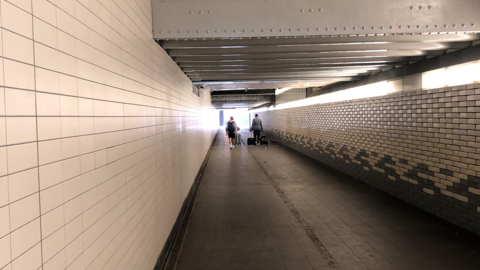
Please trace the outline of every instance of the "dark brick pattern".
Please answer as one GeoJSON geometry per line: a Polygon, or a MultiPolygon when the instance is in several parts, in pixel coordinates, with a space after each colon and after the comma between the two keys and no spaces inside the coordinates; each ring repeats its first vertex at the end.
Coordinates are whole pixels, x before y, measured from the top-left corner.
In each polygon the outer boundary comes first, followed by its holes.
{"type": "Polygon", "coordinates": [[[437,216],[480,235],[480,84],[429,90],[402,92],[380,97],[362,99],[271,111],[261,113],[266,133],[268,137],[399,198],[437,216]]]}

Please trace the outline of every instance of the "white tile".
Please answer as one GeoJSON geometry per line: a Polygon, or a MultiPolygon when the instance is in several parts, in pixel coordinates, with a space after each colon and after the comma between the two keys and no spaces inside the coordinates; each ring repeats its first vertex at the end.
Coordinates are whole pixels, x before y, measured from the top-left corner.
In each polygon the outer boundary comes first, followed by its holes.
{"type": "Polygon", "coordinates": [[[62,176],[63,171],[62,162],[60,161],[58,162],[42,166],[39,168],[40,182],[40,189],[42,190],[57,184],[61,182],[63,178],[63,174],[62,176]]]}
{"type": "MultiPolygon", "coordinates": [[[[2,206],[4,207],[0,207],[0,238],[1,238],[10,233],[10,219],[9,206],[2,206]]],[[[0,267],[2,267],[2,264],[0,264],[0,267]]]]}
{"type": "Polygon", "coordinates": [[[72,96],[77,96],[77,78],[75,77],[63,74],[59,74],[59,84],[60,90],[59,90],[61,94],[72,96]]]}
{"type": "Polygon", "coordinates": [[[42,237],[45,238],[47,237],[60,228],[64,226],[64,207],[60,206],[47,213],[46,214],[41,216],[41,223],[42,237]]]}
{"type": "Polygon", "coordinates": [[[35,70],[35,76],[36,90],[39,91],[47,92],[52,93],[59,93],[59,73],[55,72],[41,68],[36,67],[35,70]]]}
{"type": "Polygon", "coordinates": [[[29,13],[31,13],[31,0],[9,0],[9,2],[29,13]]]}
{"type": "Polygon", "coordinates": [[[40,116],[59,116],[60,114],[60,95],[39,93],[38,92],[36,93],[37,97],[37,114],[40,116]]]}
{"type": "Polygon", "coordinates": [[[37,137],[36,118],[34,117],[6,117],[7,135],[7,143],[8,145],[24,143],[36,141],[37,137]]]}
{"type": "Polygon", "coordinates": [[[63,180],[67,180],[77,176],[80,175],[80,158],[78,157],[74,158],[73,158],[62,161],[63,173],[62,172],[63,178],[63,180]]]}
{"type": "Polygon", "coordinates": [[[54,257],[54,255],[60,251],[61,249],[65,247],[65,233],[64,228],[61,228],[61,229],[55,232],[51,235],[45,239],[44,239],[42,243],[42,247],[43,261],[45,262],[49,260],[54,257]]]}
{"type": "Polygon", "coordinates": [[[28,115],[33,116],[36,114],[35,107],[35,92],[31,91],[26,91],[15,89],[6,88],[5,93],[6,115],[17,116],[23,116],[28,115]]]}
{"type": "Polygon", "coordinates": [[[37,119],[38,131],[38,139],[41,140],[47,140],[60,138],[62,137],[61,128],[61,117],[38,117],[37,119]]]}
{"type": "Polygon", "coordinates": [[[42,214],[44,214],[63,204],[64,200],[63,197],[63,183],[56,185],[41,191],[40,193],[41,213],[42,214]]]}
{"type": "Polygon", "coordinates": [[[78,156],[80,155],[80,138],[78,137],[74,137],[72,138],[62,139],[62,159],[66,159],[78,156]]]}
{"type": "Polygon", "coordinates": [[[0,146],[5,146],[6,144],[6,122],[5,117],[0,117],[0,146]]]}
{"type": "Polygon", "coordinates": [[[58,31],[58,49],[63,52],[71,55],[76,56],[75,44],[76,44],[74,36],[72,36],[62,31],[58,31]]]}
{"type": "Polygon", "coordinates": [[[50,270],[65,269],[66,267],[66,255],[65,257],[66,252],[64,249],[54,255],[54,257],[44,264],[42,270],[50,270]]]}
{"type": "MultiPolygon", "coordinates": [[[[83,231],[83,225],[82,216],[80,215],[67,224],[65,226],[66,243],[67,245],[74,241],[77,237],[81,235],[83,231]]],[[[82,236],[78,238],[82,239],[82,236]]],[[[83,247],[82,250],[83,252],[83,247]]]]}
{"type": "Polygon", "coordinates": [[[94,118],[92,117],[80,117],[79,120],[79,134],[82,135],[88,135],[93,134],[95,133],[94,124],[94,118]]]}
{"type": "Polygon", "coordinates": [[[0,87],[0,115],[5,115],[5,91],[3,87],[0,87]]]}
{"type": "Polygon", "coordinates": [[[84,116],[93,116],[93,100],[89,99],[78,98],[79,106],[79,115],[84,116]]]}
{"type": "Polygon", "coordinates": [[[106,108],[105,101],[94,100],[94,116],[105,116],[106,114],[106,108]]]}
{"type": "Polygon", "coordinates": [[[61,123],[62,137],[67,137],[78,136],[79,134],[79,122],[78,117],[62,117],[61,119],[61,123]]]}
{"type": "Polygon", "coordinates": [[[46,46],[36,42],[34,43],[34,47],[35,65],[39,67],[40,67],[54,71],[58,71],[59,63],[59,52],[56,50],[52,48],[46,46]]]}
{"type": "Polygon", "coordinates": [[[34,16],[39,18],[54,26],[56,25],[56,20],[55,7],[53,4],[46,0],[32,0],[32,4],[33,14],[34,16]]]}
{"type": "Polygon", "coordinates": [[[0,177],[0,207],[2,207],[6,205],[10,202],[9,197],[8,177],[9,176],[3,176],[5,177],[0,177]]]}
{"type": "Polygon", "coordinates": [[[33,25],[34,33],[34,37],[35,41],[41,43],[45,45],[53,48],[57,48],[57,29],[51,25],[39,19],[35,18],[33,19],[34,27],[33,25]]]}
{"type": "Polygon", "coordinates": [[[39,191],[38,174],[38,168],[34,168],[29,170],[20,172],[15,174],[8,175],[9,185],[9,197],[12,202],[33,194],[39,191]]]}
{"type": "Polygon", "coordinates": [[[74,97],[65,96],[61,96],[60,98],[61,114],[63,116],[78,116],[78,98],[74,97]]]}
{"type": "Polygon", "coordinates": [[[83,154],[90,153],[94,151],[94,135],[90,135],[88,136],[81,136],[80,139],[80,150],[81,154],[83,154]]]}
{"type": "Polygon", "coordinates": [[[67,246],[66,251],[66,260],[67,264],[70,264],[75,261],[75,260],[84,250],[83,242],[83,238],[81,237],[79,237],[77,238],[67,246]]]}
{"type": "Polygon", "coordinates": [[[38,147],[39,145],[39,165],[41,166],[50,163],[56,162],[62,159],[62,147],[61,140],[51,140],[49,141],[39,142],[38,147]]]}
{"type": "Polygon", "coordinates": [[[6,30],[2,30],[3,37],[3,53],[4,57],[18,61],[27,63],[33,65],[33,41],[25,37],[12,32],[6,30]]]}
{"type": "Polygon", "coordinates": [[[24,144],[12,146],[7,147],[8,169],[8,173],[13,173],[32,168],[38,166],[37,157],[37,143],[30,143],[28,144],[24,144]]]}
{"type": "Polygon", "coordinates": [[[73,76],[77,76],[77,60],[76,58],[61,52],[60,51],[58,55],[59,63],[58,61],[59,72],[60,72],[73,76]]]}
{"type": "Polygon", "coordinates": [[[64,182],[64,197],[65,201],[71,200],[72,199],[78,196],[82,193],[82,182],[81,184],[82,176],[78,176],[64,182]]]}
{"type": "Polygon", "coordinates": [[[95,169],[95,157],[94,153],[89,153],[91,154],[82,155],[81,158],[81,173],[84,173],[95,169]]]}
{"type": "Polygon", "coordinates": [[[10,235],[7,236],[2,238],[0,238],[0,268],[3,267],[9,263],[10,263],[11,259],[10,239],[10,235]]]}
{"type": "MultiPolygon", "coordinates": [[[[56,9],[57,23],[57,28],[73,36],[75,36],[75,23],[76,21],[74,17],[74,10],[69,14],[66,12],[71,12],[64,9],[63,10],[58,8],[56,9]]],[[[57,5],[60,6],[64,3],[68,1],[73,1],[71,0],[67,0],[63,1],[58,1],[57,5]]]]}
{"type": "Polygon", "coordinates": [[[13,231],[39,217],[40,214],[38,193],[35,194],[10,204],[10,220],[11,230],[13,231]]]}
{"type": "Polygon", "coordinates": [[[93,89],[92,82],[85,80],[79,79],[77,80],[78,90],[78,96],[81,97],[92,98],[93,96],[93,89]]]}
{"type": "Polygon", "coordinates": [[[81,215],[82,211],[82,198],[80,197],[78,197],[74,199],[65,203],[64,206],[64,208],[65,222],[69,222],[74,219],[81,215]]]}
{"type": "MultiPolygon", "coordinates": [[[[20,256],[19,258],[12,262],[12,270],[38,270],[42,263],[41,258],[41,244],[38,244],[20,256]]],[[[13,242],[13,235],[12,237],[12,244],[13,242]]]]}
{"type": "Polygon", "coordinates": [[[33,247],[40,242],[40,219],[36,219],[15,231],[11,233],[11,243],[12,259],[16,258],[29,249],[33,247]]]}
{"type": "Polygon", "coordinates": [[[4,59],[4,68],[5,86],[25,89],[29,89],[34,90],[34,69],[32,65],[22,63],[4,59]]]}
{"type": "Polygon", "coordinates": [[[32,38],[32,15],[17,7],[7,2],[3,1],[2,2],[1,15],[2,23],[2,27],[24,36],[28,38],[32,38]]]}

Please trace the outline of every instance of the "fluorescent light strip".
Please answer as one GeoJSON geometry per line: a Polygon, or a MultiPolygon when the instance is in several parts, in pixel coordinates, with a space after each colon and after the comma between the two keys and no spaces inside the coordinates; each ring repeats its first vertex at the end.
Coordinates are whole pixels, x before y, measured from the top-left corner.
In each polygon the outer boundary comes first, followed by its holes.
{"type": "Polygon", "coordinates": [[[461,85],[471,84],[480,81],[480,61],[477,61],[464,64],[453,66],[432,71],[428,72],[422,74],[422,89],[429,89],[461,85]]]}

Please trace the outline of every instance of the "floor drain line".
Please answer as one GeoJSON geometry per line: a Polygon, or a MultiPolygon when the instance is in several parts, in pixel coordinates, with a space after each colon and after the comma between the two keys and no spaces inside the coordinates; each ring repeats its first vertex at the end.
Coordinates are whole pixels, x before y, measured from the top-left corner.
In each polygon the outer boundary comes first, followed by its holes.
{"type": "Polygon", "coordinates": [[[305,232],[320,253],[324,259],[328,261],[328,265],[332,267],[338,267],[338,265],[332,256],[325,247],[315,234],[308,224],[306,223],[301,215],[281,189],[275,182],[271,176],[264,168],[255,156],[251,153],[250,153],[253,158],[259,166],[282,200],[287,207],[301,225],[305,227],[305,232]]]}

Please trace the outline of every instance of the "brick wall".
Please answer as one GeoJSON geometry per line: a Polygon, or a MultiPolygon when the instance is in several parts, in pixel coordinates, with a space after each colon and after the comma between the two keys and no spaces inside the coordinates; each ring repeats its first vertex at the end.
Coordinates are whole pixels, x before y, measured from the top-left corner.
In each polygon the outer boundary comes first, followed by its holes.
{"type": "Polygon", "coordinates": [[[152,38],[151,0],[0,0],[1,23],[0,32],[0,270],[113,269],[152,269],[209,147],[217,128],[212,128],[205,120],[213,117],[207,109],[210,105],[210,93],[193,94],[191,82],[152,38]]]}
{"type": "Polygon", "coordinates": [[[308,106],[260,113],[268,137],[399,198],[439,217],[475,233],[480,234],[480,85],[472,85],[429,90],[395,93],[387,96],[308,106]]]}

